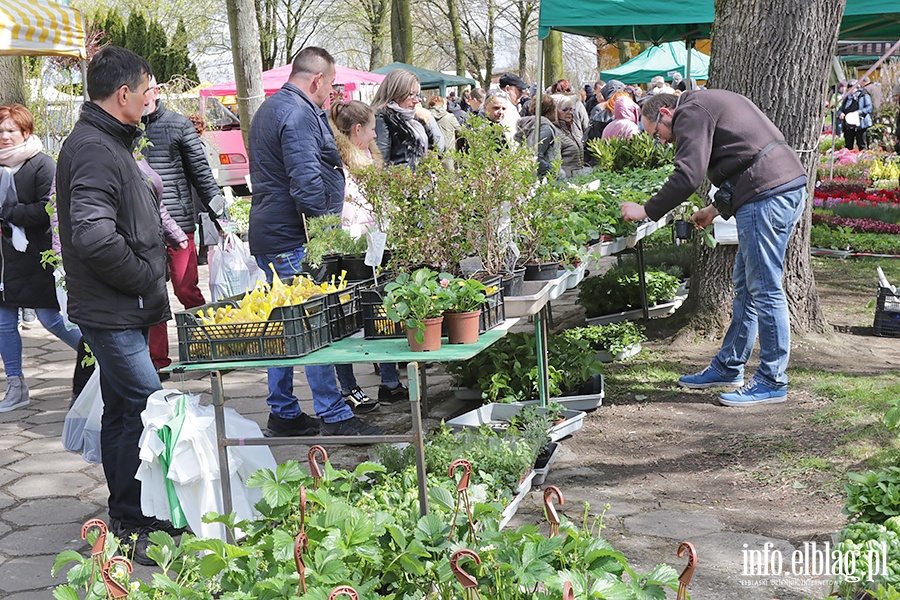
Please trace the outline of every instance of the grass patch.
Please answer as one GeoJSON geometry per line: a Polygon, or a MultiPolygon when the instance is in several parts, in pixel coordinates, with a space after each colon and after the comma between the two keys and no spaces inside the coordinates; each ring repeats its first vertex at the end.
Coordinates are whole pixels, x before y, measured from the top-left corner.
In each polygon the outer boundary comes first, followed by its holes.
{"type": "Polygon", "coordinates": [[[889,430],[882,422],[882,417],[890,407],[890,402],[900,397],[900,382],[895,375],[879,375],[865,376],[800,369],[792,369],[791,376],[793,385],[801,386],[818,398],[826,400],[827,404],[809,417],[810,426],[834,428],[835,432],[835,454],[845,463],[856,463],[853,468],[877,468],[897,463],[900,459],[900,436],[889,430]]]}
{"type": "Polygon", "coordinates": [[[662,353],[642,351],[638,356],[631,360],[606,364],[604,370],[606,397],[611,401],[623,401],[652,396],[654,400],[664,400],[677,395],[678,391],[670,388],[676,384],[679,377],[683,375],[681,363],[664,359],[662,353]]]}

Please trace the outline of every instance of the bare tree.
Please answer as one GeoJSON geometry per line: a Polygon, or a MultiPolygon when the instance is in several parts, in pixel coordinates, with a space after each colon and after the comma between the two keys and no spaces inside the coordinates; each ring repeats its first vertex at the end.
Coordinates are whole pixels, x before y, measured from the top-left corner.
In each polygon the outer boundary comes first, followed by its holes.
{"type": "Polygon", "coordinates": [[[242,133],[246,147],[250,148],[249,139],[250,127],[253,116],[264,101],[265,95],[262,79],[262,66],[258,25],[252,0],[226,0],[230,34],[232,42],[232,52],[242,133]]]}
{"type": "Polygon", "coordinates": [[[511,2],[500,5],[499,11],[500,21],[508,30],[509,34],[517,40],[518,46],[518,74],[522,77],[526,76],[528,55],[527,50],[529,42],[536,37],[538,20],[539,0],[511,0],[511,2]]]}
{"type": "Polygon", "coordinates": [[[410,0],[392,0],[391,19],[391,32],[393,60],[406,63],[411,63],[413,59],[413,31],[410,4],[410,0]]]}
{"type": "Polygon", "coordinates": [[[494,42],[497,24],[497,14],[495,0],[481,0],[465,5],[461,11],[461,27],[466,43],[465,55],[468,68],[484,89],[489,89],[491,82],[495,60],[494,42]]]}
{"type": "Polygon", "coordinates": [[[290,62],[298,51],[306,45],[330,12],[334,4],[334,0],[255,0],[256,10],[260,33],[260,46],[263,69],[267,70],[290,62]]]}
{"type": "MultiPolygon", "coordinates": [[[[788,143],[798,151],[813,188],[818,160],[817,143],[821,128],[829,65],[835,49],[838,31],[846,0],[809,0],[792,4],[790,10],[771,10],[771,3],[761,0],[716,0],[709,82],[712,87],[725,88],[745,95],[760,107],[784,134],[788,143]]],[[[689,308],[695,310],[691,329],[719,336],[729,319],[732,295],[731,271],[735,252],[721,249],[709,250],[701,244],[694,263],[689,308]]],[[[819,301],[810,261],[811,202],[808,203],[787,248],[784,283],[794,332],[825,332],[827,325],[819,301]]]]}
{"type": "Polygon", "coordinates": [[[0,104],[18,103],[21,104],[26,104],[25,82],[23,62],[21,57],[15,56],[0,56],[0,104]]]}

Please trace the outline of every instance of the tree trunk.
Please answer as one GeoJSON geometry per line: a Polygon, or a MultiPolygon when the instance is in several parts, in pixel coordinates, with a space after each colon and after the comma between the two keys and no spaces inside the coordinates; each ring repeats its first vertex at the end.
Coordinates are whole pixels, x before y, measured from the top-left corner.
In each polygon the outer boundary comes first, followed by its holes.
{"type": "Polygon", "coordinates": [[[226,0],[229,28],[232,44],[232,51],[237,91],[237,95],[241,126],[245,147],[249,150],[249,141],[250,127],[253,116],[265,99],[265,94],[262,79],[262,63],[260,51],[260,40],[258,24],[253,0],[226,0]]]}
{"type": "MultiPolygon", "coordinates": [[[[839,25],[846,0],[810,0],[794,3],[779,3],[776,8],[770,0],[715,0],[716,20],[713,27],[709,87],[727,89],[747,96],[768,116],[784,135],[787,142],[796,149],[808,174],[810,193],[814,186],[818,161],[817,147],[823,116],[825,94],[831,57],[835,49],[839,25]]],[[[729,322],[733,290],[731,275],[735,252],[722,249],[710,250],[701,245],[696,258],[691,287],[692,305],[697,311],[693,323],[694,328],[711,336],[720,335],[729,322]]],[[[827,331],[827,323],[820,305],[810,261],[811,199],[789,243],[786,254],[784,284],[791,316],[792,330],[799,333],[827,331]]]]}
{"type": "Polygon", "coordinates": [[[26,93],[24,72],[24,68],[22,58],[17,56],[10,56],[6,57],[0,57],[0,104],[7,104],[16,103],[26,105],[26,93]]]}
{"type": "Polygon", "coordinates": [[[447,0],[448,16],[451,28],[451,38],[453,43],[456,74],[460,76],[466,76],[465,59],[465,49],[463,41],[460,20],[458,0],[447,0]]]}
{"type": "Polygon", "coordinates": [[[549,86],[563,77],[564,70],[563,63],[563,54],[562,33],[558,31],[551,31],[547,37],[543,40],[544,48],[544,87],[549,86]]]}
{"type": "Polygon", "coordinates": [[[412,23],[410,7],[410,0],[393,0],[392,4],[391,25],[393,60],[410,64],[413,59],[413,40],[412,23]]]}

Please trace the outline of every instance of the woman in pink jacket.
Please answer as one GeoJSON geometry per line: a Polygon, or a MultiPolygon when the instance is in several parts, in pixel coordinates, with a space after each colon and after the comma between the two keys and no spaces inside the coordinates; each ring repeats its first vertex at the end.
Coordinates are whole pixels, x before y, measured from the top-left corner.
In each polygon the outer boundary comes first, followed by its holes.
{"type": "Polygon", "coordinates": [[[640,132],[639,124],[641,111],[639,106],[628,96],[622,96],[615,100],[613,113],[614,119],[603,131],[601,139],[618,138],[627,139],[640,132]]]}

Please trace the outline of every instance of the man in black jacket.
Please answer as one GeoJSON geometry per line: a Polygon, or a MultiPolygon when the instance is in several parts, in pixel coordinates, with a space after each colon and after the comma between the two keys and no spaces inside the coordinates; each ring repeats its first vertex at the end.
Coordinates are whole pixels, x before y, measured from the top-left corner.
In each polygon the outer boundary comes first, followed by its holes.
{"type": "Polygon", "coordinates": [[[94,56],[87,71],[87,85],[92,101],[84,104],[79,120],[61,148],[56,174],[60,240],[67,281],[69,318],[78,324],[101,369],[100,383],[104,406],[101,437],[103,467],[110,493],[108,501],[111,531],[123,539],[135,535],[134,560],[142,564],[154,564],[146,558],[147,537],[151,530],[163,528],[163,523],[144,516],[141,509],[141,483],[134,478],[140,463],[138,443],[143,429],[140,415],[150,394],[162,388],[148,352],[148,328],[169,318],[168,297],[165,284],[166,254],[158,201],[132,155],[132,147],[142,133],[138,128],[149,84],[149,66],[144,59],[125,49],[108,45],[94,56]]]}
{"type": "MultiPolygon", "coordinates": [[[[159,99],[159,85],[151,75],[148,106],[144,111],[145,133],[151,144],[145,151],[149,166],[162,178],[164,188],[162,201],[169,213],[187,235],[187,241],[176,247],[168,247],[169,274],[175,294],[186,310],[206,303],[199,287],[197,253],[193,234],[196,229],[194,205],[191,188],[197,190],[199,199],[215,222],[216,209],[221,210],[222,200],[203,146],[194,126],[187,117],[167,109],[159,99]]],[[[163,322],[150,330],[150,352],[154,365],[158,368],[169,366],[167,324],[163,322]]]]}

